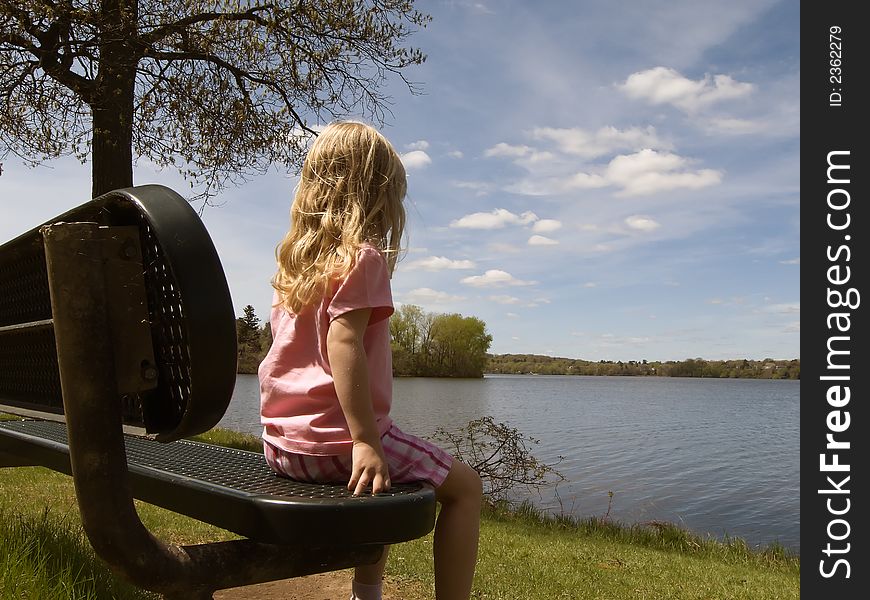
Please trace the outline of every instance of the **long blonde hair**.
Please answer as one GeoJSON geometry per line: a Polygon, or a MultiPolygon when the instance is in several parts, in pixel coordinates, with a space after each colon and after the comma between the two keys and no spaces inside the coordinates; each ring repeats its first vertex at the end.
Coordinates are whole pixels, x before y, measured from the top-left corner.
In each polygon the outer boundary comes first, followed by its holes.
{"type": "Polygon", "coordinates": [[[322,297],[331,282],[347,274],[354,265],[357,251],[362,244],[370,243],[384,253],[391,274],[395,267],[405,222],[403,202],[407,187],[405,170],[398,155],[388,140],[373,127],[352,121],[330,123],[317,137],[305,159],[291,210],[291,227],[276,249],[278,270],[272,282],[284,306],[293,313],[298,313],[322,297]]]}

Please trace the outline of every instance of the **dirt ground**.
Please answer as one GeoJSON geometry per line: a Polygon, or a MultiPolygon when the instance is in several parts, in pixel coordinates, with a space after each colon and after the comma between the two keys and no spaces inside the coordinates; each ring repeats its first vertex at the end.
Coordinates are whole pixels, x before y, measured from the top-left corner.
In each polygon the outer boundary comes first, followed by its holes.
{"type": "MultiPolygon", "coordinates": [[[[217,591],[214,595],[214,600],[349,600],[351,592],[352,569],[272,582],[217,591]]],[[[412,585],[385,580],[383,600],[423,600],[426,596],[412,585]]]]}

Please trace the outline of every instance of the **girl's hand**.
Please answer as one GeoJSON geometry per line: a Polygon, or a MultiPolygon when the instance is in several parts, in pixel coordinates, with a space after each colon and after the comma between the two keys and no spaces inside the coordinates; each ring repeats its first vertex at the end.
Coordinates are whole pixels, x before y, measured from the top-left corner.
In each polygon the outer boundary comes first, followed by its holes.
{"type": "Polygon", "coordinates": [[[354,442],[352,453],[352,475],[347,487],[352,490],[354,496],[360,495],[371,482],[372,486],[372,493],[376,494],[387,490],[391,487],[388,466],[379,443],[377,448],[367,442],[354,442]]]}

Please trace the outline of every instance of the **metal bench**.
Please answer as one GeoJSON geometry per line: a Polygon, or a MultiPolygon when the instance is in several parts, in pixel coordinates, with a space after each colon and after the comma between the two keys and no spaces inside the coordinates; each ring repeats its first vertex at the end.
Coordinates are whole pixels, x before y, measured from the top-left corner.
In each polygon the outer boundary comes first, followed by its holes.
{"type": "Polygon", "coordinates": [[[383,546],[424,536],[434,527],[435,492],[425,484],[394,485],[388,494],[354,498],[343,485],[303,484],[272,474],[261,455],[182,439],[210,429],[222,418],[233,392],[237,354],[234,313],[222,267],[204,226],[185,200],[168,188],[151,185],[115,191],[88,202],[0,246],[0,411],[25,416],[26,420],[0,421],[0,467],[40,465],[72,475],[84,529],[97,554],[121,575],[137,585],[172,598],[211,598],[214,590],[374,563],[381,556],[383,546]],[[139,520],[133,501],[134,497],[224,528],[247,538],[192,546],[170,545],[152,536],[139,520]]]}

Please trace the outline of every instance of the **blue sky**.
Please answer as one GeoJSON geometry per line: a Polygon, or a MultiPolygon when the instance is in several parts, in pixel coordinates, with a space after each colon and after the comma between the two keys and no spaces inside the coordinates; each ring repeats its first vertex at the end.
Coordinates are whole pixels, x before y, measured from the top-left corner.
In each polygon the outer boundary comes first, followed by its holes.
{"type": "MultiPolygon", "coordinates": [[[[798,0],[662,1],[465,2],[456,0],[417,3],[434,21],[411,40],[429,55],[426,63],[407,72],[424,92],[414,97],[396,81],[388,87],[394,100],[383,130],[402,154],[409,174],[407,253],[393,278],[393,299],[435,312],[456,312],[485,320],[497,353],[534,353],[598,360],[799,358],[800,299],[799,178],[799,4],[798,0]]],[[[287,228],[295,177],[276,171],[224,192],[203,216],[223,261],[237,312],[250,303],[264,319],[269,312],[275,246],[287,228]]],[[[90,167],[66,158],[32,170],[7,156],[0,182],[0,240],[8,239],[88,198],[90,167]]],[[[135,184],[162,183],[184,193],[187,186],[177,174],[138,165],[135,184]]]]}

